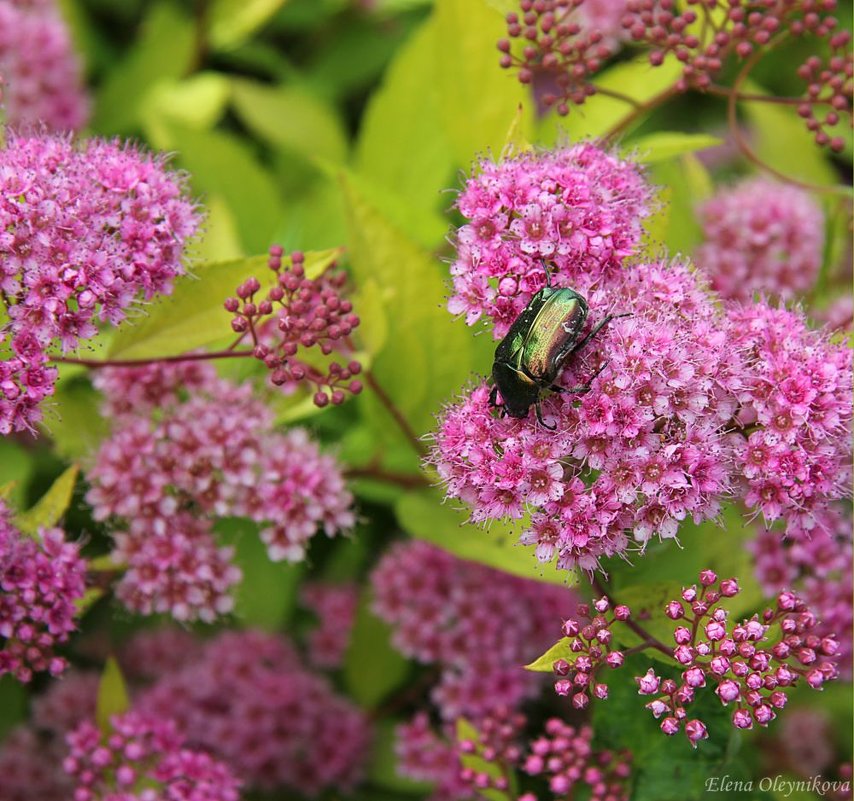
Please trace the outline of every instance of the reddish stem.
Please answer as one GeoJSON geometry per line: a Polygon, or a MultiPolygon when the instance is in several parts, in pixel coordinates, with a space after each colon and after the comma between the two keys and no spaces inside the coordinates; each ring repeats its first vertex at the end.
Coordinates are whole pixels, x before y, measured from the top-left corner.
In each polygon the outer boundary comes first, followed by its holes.
{"type": "Polygon", "coordinates": [[[103,360],[58,356],[51,356],[50,361],[57,363],[76,364],[95,369],[107,367],[139,367],[153,364],[166,363],[176,363],[192,361],[202,361],[228,358],[249,357],[253,356],[253,350],[222,350],[210,352],[181,354],[170,356],[136,359],[107,359],[103,360]]]}

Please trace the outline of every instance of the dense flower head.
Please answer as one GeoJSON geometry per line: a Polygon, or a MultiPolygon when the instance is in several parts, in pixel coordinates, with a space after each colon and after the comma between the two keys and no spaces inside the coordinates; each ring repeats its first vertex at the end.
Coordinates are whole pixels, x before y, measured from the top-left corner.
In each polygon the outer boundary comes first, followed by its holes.
{"type": "Polygon", "coordinates": [[[304,254],[299,251],[292,252],[285,267],[283,247],[275,245],[270,248],[268,265],[275,275],[275,283],[261,299],[262,283],[253,276],[237,287],[236,296],[227,298],[223,307],[233,315],[232,329],[242,337],[251,336],[254,357],[262,362],[269,371],[271,383],[291,393],[301,384],[314,387],[314,404],[320,407],[343,404],[347,392],[355,395],[361,392],[362,384],[355,376],[361,372],[361,363],[351,358],[346,365],[333,359],[321,371],[316,358],[296,357],[302,352],[316,346],[325,357],[336,352],[347,359],[353,352],[350,334],[360,323],[351,302],[342,295],[348,277],[330,265],[317,277],[309,277],[306,271],[304,254]]]}
{"type": "Polygon", "coordinates": [[[6,123],[20,128],[42,125],[53,131],[77,131],[85,125],[89,112],[89,100],[83,85],[81,64],[73,49],[70,33],[61,16],[54,0],[0,0],[0,76],[2,80],[2,102],[6,123]]]}
{"type": "Polygon", "coordinates": [[[47,689],[32,701],[32,721],[35,727],[41,730],[63,735],[74,728],[81,722],[95,715],[96,703],[101,676],[95,671],[83,671],[72,669],[50,684],[47,689]]]}
{"type": "Polygon", "coordinates": [[[61,764],[67,750],[61,738],[39,730],[32,725],[22,724],[11,730],[0,742],[0,801],[69,801],[73,796],[74,783],[62,769],[61,764]]]}
{"type": "Polygon", "coordinates": [[[128,565],[116,593],[130,609],[145,614],[165,612],[180,620],[201,619],[208,621],[232,609],[231,589],[240,579],[240,570],[231,563],[232,550],[218,547],[211,532],[215,517],[230,516],[248,517],[262,526],[260,535],[272,560],[298,561],[304,557],[307,543],[320,527],[331,537],[353,525],[352,499],[335,459],[321,453],[304,430],[273,431],[273,412],[253,396],[251,385],[238,386],[217,377],[212,367],[186,364],[103,369],[95,379],[96,385],[108,393],[106,410],[118,415],[115,431],[102,445],[88,474],[92,487],[87,496],[97,519],[124,520],[124,527],[115,533],[114,560],[128,565]],[[164,388],[156,414],[143,403],[140,408],[127,407],[126,399],[156,397],[158,387],[164,388]],[[175,393],[185,375],[189,392],[175,393]]]}
{"type": "Polygon", "coordinates": [[[191,631],[175,626],[159,626],[155,628],[138,631],[124,644],[119,653],[119,661],[124,675],[133,681],[144,682],[154,681],[165,674],[179,669],[198,660],[201,655],[203,644],[191,631]]]}
{"type": "Polygon", "coordinates": [[[354,584],[344,584],[338,585],[315,582],[304,585],[301,592],[301,604],[317,615],[318,623],[307,635],[308,658],[312,665],[321,668],[335,668],[341,665],[350,640],[350,636],[355,619],[358,602],[358,587],[354,584]]]}
{"type": "Polygon", "coordinates": [[[63,763],[64,770],[77,781],[73,801],[238,801],[240,784],[228,767],[204,752],[193,751],[183,747],[183,738],[170,720],[131,712],[111,717],[109,732],[104,735],[92,721],[84,721],[66,738],[71,751],[63,763]]]}
{"type": "MultiPolygon", "coordinates": [[[[548,777],[550,792],[557,798],[568,798],[577,784],[590,787],[590,801],[628,801],[632,756],[627,752],[598,751],[592,746],[593,730],[587,725],[576,727],[556,718],[551,718],[546,721],[544,734],[530,743],[530,752],[524,762],[524,771],[531,775],[543,775],[548,777]]],[[[519,801],[535,801],[534,795],[522,795],[519,801]]]]}
{"type": "Polygon", "coordinates": [[[788,530],[814,528],[816,520],[829,503],[850,495],[851,476],[852,352],[845,346],[832,344],[827,333],[809,329],[802,313],[758,303],[730,309],[730,348],[741,361],[740,384],[735,393],[740,405],[736,418],[745,430],[737,451],[736,468],[742,479],[745,505],[761,513],[767,523],[782,519],[788,530]]]}
{"type": "Polygon", "coordinates": [[[696,253],[697,264],[709,277],[712,287],[724,298],[750,302],[755,292],[788,300],[811,289],[817,278],[823,257],[824,221],[820,207],[806,191],[794,186],[761,178],[752,178],[719,192],[700,206],[699,215],[705,240],[696,253]]]}
{"type": "Polygon", "coordinates": [[[475,721],[500,705],[512,708],[535,691],[539,685],[534,675],[519,668],[548,645],[550,622],[574,606],[573,594],[564,588],[509,576],[479,564],[465,562],[428,543],[415,541],[394,545],[382,558],[371,576],[375,612],[393,627],[392,643],[404,654],[424,663],[438,663],[442,673],[432,696],[446,722],[463,716],[475,721]],[[512,608],[513,614],[499,614],[512,608]]]}
{"type": "Polygon", "coordinates": [[[525,715],[500,705],[480,719],[476,729],[470,726],[461,726],[458,721],[456,749],[461,766],[459,770],[461,779],[469,786],[476,797],[490,788],[505,793],[510,787],[505,767],[515,765],[521,757],[522,749],[519,739],[526,722],[525,715]]]}
{"type": "Polygon", "coordinates": [[[682,668],[681,680],[661,679],[651,667],[644,676],[636,677],[639,694],[654,697],[647,707],[660,722],[661,731],[671,736],[683,729],[693,748],[709,734],[702,720],[690,717],[690,706],[700,689],[711,687],[723,705],[732,708],[732,724],[739,729],[767,726],[787,703],[789,690],[802,681],[814,689],[820,689],[825,682],[837,677],[838,671],[832,660],[839,648],[834,636],[818,636],[816,616],[792,591],[779,593],[774,607],[733,625],[721,600],[736,596],[741,591],[735,579],[720,580],[712,570],[706,570],[700,574],[700,586],[684,587],[681,597],[668,602],[665,614],[678,623],[673,633],[673,656],[682,668]]]}
{"type": "Polygon", "coordinates": [[[454,292],[448,304],[453,314],[464,314],[470,326],[485,315],[494,323],[494,337],[501,338],[530,300],[548,282],[543,260],[549,261],[550,280],[553,286],[571,286],[583,292],[596,282],[617,272],[623,259],[635,251],[641,236],[641,219],[649,213],[651,191],[636,164],[623,161],[592,144],[586,143],[555,151],[519,155],[496,163],[486,160],[480,162],[474,175],[468,180],[457,201],[457,207],[467,221],[456,233],[457,257],[451,267],[454,292]]]}
{"type": "Polygon", "coordinates": [[[342,696],[337,696],[325,678],[303,667],[295,650],[286,640],[258,632],[224,632],[206,645],[197,661],[164,676],[138,699],[137,708],[161,716],[169,715],[192,746],[207,750],[226,762],[247,785],[267,789],[286,786],[312,798],[327,789],[346,790],[355,786],[362,776],[370,739],[370,725],[365,715],[342,696]]]}
{"type": "Polygon", "coordinates": [[[756,576],[767,595],[775,595],[787,588],[795,588],[818,619],[815,632],[819,636],[837,635],[839,649],[832,659],[844,677],[850,678],[852,671],[852,609],[854,602],[852,595],[852,526],[850,517],[833,507],[815,517],[815,525],[808,531],[798,526],[791,527],[785,538],[775,529],[763,529],[750,546],[755,559],[756,576]]]}
{"type": "Polygon", "coordinates": [[[471,506],[473,522],[531,514],[530,527],[522,534],[522,542],[537,545],[537,557],[546,563],[557,557],[558,568],[596,569],[600,557],[625,552],[631,535],[642,546],[653,537],[674,538],[680,521],[690,516],[696,522],[715,517],[731,485],[732,444],[726,432],[735,406],[731,391],[737,364],[726,346],[726,323],[694,272],[683,263],[640,264],[629,270],[615,271],[604,286],[587,294],[591,327],[610,313],[631,315],[610,321],[579,353],[568,358],[557,384],[568,389],[590,385],[586,394],[544,393],[541,407],[548,427],[539,425],[532,409],[525,419],[495,416],[488,385],[479,385],[461,402],[447,409],[441,419],[431,458],[447,487],[447,496],[464,500],[471,506]]]}
{"type": "Polygon", "coordinates": [[[40,529],[38,537],[28,537],[15,527],[4,503],[0,500],[0,613],[0,676],[7,673],[22,682],[29,682],[36,672],[48,672],[56,677],[67,668],[67,661],[55,653],[55,648],[65,642],[76,628],[76,602],[84,596],[85,586],[86,562],[80,557],[78,544],[66,542],[64,533],[60,528],[40,529]]]}
{"type": "Polygon", "coordinates": [[[183,177],[165,170],[163,158],[151,156],[118,142],[91,140],[77,148],[67,137],[9,134],[0,157],[0,284],[10,320],[0,329],[0,343],[9,354],[0,364],[0,434],[31,429],[40,418],[39,404],[53,392],[57,371],[49,365],[48,349],[71,350],[96,333],[95,321],[119,323],[134,300],[169,292],[174,278],[183,272],[181,258],[186,241],[195,233],[200,220],[193,204],[187,199],[183,177]]]}

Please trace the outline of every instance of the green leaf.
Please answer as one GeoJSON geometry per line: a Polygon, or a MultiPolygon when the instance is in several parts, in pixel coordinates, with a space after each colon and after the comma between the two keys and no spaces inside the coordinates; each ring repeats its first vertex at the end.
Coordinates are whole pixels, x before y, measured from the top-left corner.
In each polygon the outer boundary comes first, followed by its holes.
{"type": "MultiPolygon", "coordinates": [[[[499,152],[519,105],[527,101],[527,91],[511,72],[500,68],[496,42],[506,35],[505,23],[501,15],[484,0],[437,0],[434,11],[437,27],[434,52],[440,101],[440,112],[458,164],[466,166],[475,156],[491,149],[495,153],[499,152]]],[[[526,116],[530,122],[533,113],[528,102],[526,116]]]]}
{"type": "MultiPolygon", "coordinates": [[[[418,436],[434,427],[434,415],[448,398],[456,394],[477,366],[486,370],[491,362],[490,344],[482,337],[480,343],[445,310],[445,290],[441,265],[385,217],[368,199],[357,177],[345,173],[342,182],[349,232],[348,248],[356,286],[373,279],[379,286],[384,304],[387,330],[394,333],[375,356],[373,374],[418,436]]],[[[364,407],[380,442],[399,442],[401,437],[387,411],[380,406],[373,393],[367,392],[364,407]]]]}
{"type": "Polygon", "coordinates": [[[24,685],[10,674],[0,675],[0,742],[10,730],[20,723],[24,722],[27,718],[28,698],[24,685]]]}
{"type": "Polygon", "coordinates": [[[193,23],[174,3],[158,2],[152,6],[142,26],[141,34],[122,62],[111,67],[97,97],[92,126],[95,130],[105,133],[126,133],[132,131],[138,122],[141,109],[144,108],[149,90],[163,79],[178,79],[188,71],[194,57],[195,35],[193,23]]]}
{"type": "Polygon", "coordinates": [[[101,399],[98,393],[88,381],[71,378],[58,381],[53,398],[54,404],[45,417],[42,425],[53,441],[58,455],[68,460],[79,459],[94,452],[100,442],[108,434],[109,426],[108,422],[102,415],[92,413],[99,406],[101,399]]]}
{"type": "MultiPolygon", "coordinates": [[[[744,102],[740,106],[750,130],[749,143],[751,148],[762,161],[784,175],[799,180],[820,185],[834,185],[839,183],[838,174],[814,141],[813,136],[792,107],[766,102],[744,102]]],[[[748,82],[743,87],[744,91],[756,94],[769,94],[761,87],[748,82]]]]}
{"type": "Polygon", "coordinates": [[[395,504],[395,512],[401,526],[414,537],[430,542],[462,559],[480,563],[516,576],[567,587],[574,586],[578,581],[578,572],[558,570],[552,565],[544,565],[537,560],[533,548],[518,545],[518,531],[510,524],[495,520],[487,530],[467,523],[469,512],[456,510],[448,504],[443,504],[439,491],[408,492],[395,504]]]}
{"type": "Polygon", "coordinates": [[[435,75],[435,57],[437,26],[435,18],[430,18],[400,50],[385,74],[382,86],[372,96],[363,116],[354,161],[356,170],[373,181],[398,195],[401,201],[415,209],[436,211],[442,199],[441,192],[450,185],[455,165],[451,145],[440,123],[440,97],[435,75]]]}
{"type": "Polygon", "coordinates": [[[29,452],[16,442],[8,438],[0,438],[0,485],[8,491],[2,498],[13,507],[20,507],[24,499],[24,494],[34,469],[35,463],[31,452],[29,452]]]}
{"type": "Polygon", "coordinates": [[[348,146],[343,126],[333,108],[316,96],[301,88],[290,85],[273,87],[245,79],[232,79],[232,99],[236,113],[251,131],[275,147],[284,148],[312,161],[318,159],[340,164],[346,159],[348,146]]]}
{"type": "MultiPolygon", "coordinates": [[[[641,626],[658,641],[670,647],[675,647],[673,632],[678,624],[664,614],[665,605],[671,600],[680,598],[682,588],[686,585],[674,580],[635,584],[620,589],[617,600],[631,609],[632,619],[641,626]]],[[[613,625],[611,629],[614,638],[622,647],[630,647],[642,643],[644,639],[626,625],[619,623],[613,625]]],[[[644,652],[645,657],[673,665],[677,664],[675,659],[656,649],[649,649],[644,652]]]]}
{"type": "Polygon", "coordinates": [[[226,202],[236,224],[245,251],[252,253],[265,252],[284,217],[283,202],[277,186],[267,169],[261,164],[246,141],[232,134],[216,130],[195,130],[163,119],[157,129],[168,138],[157,142],[161,149],[177,150],[179,164],[189,171],[193,190],[200,193],[216,195],[226,202]]]}
{"type": "Polygon", "coordinates": [[[350,696],[363,707],[374,708],[393,690],[401,685],[409,672],[409,662],[391,645],[391,628],[372,613],[370,595],[366,590],[361,597],[344,664],[343,674],[344,682],[350,696]]]}
{"type": "Polygon", "coordinates": [[[24,533],[30,536],[36,536],[40,528],[49,528],[55,526],[63,516],[70,505],[79,470],[78,465],[72,465],[63,472],[54,482],[50,488],[31,509],[18,515],[15,519],[15,525],[24,533]]]}
{"type": "Polygon", "coordinates": [[[235,548],[235,562],[243,571],[243,578],[236,591],[234,615],[243,626],[272,632],[281,630],[290,617],[296,604],[298,585],[304,566],[271,561],[259,536],[257,524],[245,519],[228,518],[218,520],[214,527],[219,539],[235,548]]]}
{"type": "MultiPolygon", "coordinates": [[[[133,325],[125,324],[114,338],[108,356],[113,359],[135,359],[180,354],[233,337],[230,325],[231,316],[223,307],[224,300],[233,294],[239,284],[254,275],[266,286],[272,279],[272,273],[267,266],[268,257],[264,255],[196,266],[193,277],[184,277],[177,282],[171,296],[150,307],[148,315],[133,325]]],[[[320,275],[340,254],[340,249],[307,253],[305,264],[308,275],[320,275]]]]}
{"type": "MultiPolygon", "coordinates": [[[[475,753],[460,753],[460,761],[464,768],[468,768],[479,774],[485,774],[493,779],[505,778],[501,764],[495,761],[485,759],[482,754],[482,748],[479,741],[479,731],[465,718],[459,717],[456,723],[456,736],[457,742],[467,742],[474,743],[477,747],[475,753]]],[[[509,770],[510,785],[506,791],[499,790],[492,788],[478,790],[478,795],[490,801],[510,801],[516,797],[515,775],[509,770]]]]}
{"type": "Polygon", "coordinates": [[[572,664],[576,658],[577,654],[570,649],[573,638],[564,637],[559,640],[537,659],[525,666],[525,669],[534,672],[542,672],[551,673],[555,661],[563,659],[572,664]]]}
{"type": "MultiPolygon", "coordinates": [[[[161,119],[170,121],[190,128],[203,130],[211,128],[220,120],[226,109],[230,91],[228,79],[220,73],[212,72],[200,72],[184,80],[162,80],[155,84],[147,94],[141,108],[140,115],[146,122],[146,126],[156,126],[161,119]]],[[[161,136],[169,136],[165,133],[161,136]]]]}
{"type": "Polygon", "coordinates": [[[114,657],[108,657],[102,673],[96,703],[96,721],[101,732],[106,735],[111,731],[111,717],[125,713],[130,707],[130,700],[125,681],[118,663],[114,657]]]}
{"type": "Polygon", "coordinates": [[[226,50],[234,48],[245,42],[260,28],[285,4],[286,0],[213,0],[210,4],[208,12],[208,33],[212,47],[218,50],[226,50]]]}
{"type": "MultiPolygon", "coordinates": [[[[572,106],[567,117],[560,117],[553,112],[542,119],[536,142],[552,146],[568,137],[571,142],[604,136],[634,113],[634,107],[624,101],[602,94],[597,94],[588,98],[582,106],[572,106]]],[[[628,61],[622,62],[606,69],[596,75],[596,85],[619,92],[630,97],[640,104],[646,103],[661,93],[667,91],[682,72],[683,65],[674,58],[668,58],[660,67],[651,67],[645,54],[641,54],[628,61]]],[[[623,132],[628,132],[646,119],[648,115],[640,115],[623,132]]]]}
{"type": "Polygon", "coordinates": [[[75,601],[75,618],[79,618],[86,614],[91,607],[106,594],[106,590],[101,587],[88,587],[84,592],[83,596],[75,601]]]}
{"type": "Polygon", "coordinates": [[[630,157],[635,154],[634,158],[639,162],[648,164],[668,160],[678,156],[718,145],[723,141],[719,138],[711,135],[700,133],[688,133],[669,131],[659,131],[637,138],[631,139],[624,147],[630,157]]]}
{"type": "Polygon", "coordinates": [[[666,188],[661,197],[668,203],[669,210],[665,220],[661,220],[656,235],[663,236],[663,242],[671,256],[691,254],[702,239],[702,231],[694,210],[703,197],[698,197],[695,193],[704,172],[702,166],[693,155],[689,154],[677,159],[650,164],[650,177],[653,183],[666,188]],[[687,163],[692,165],[689,172],[686,168],[687,163]]]}

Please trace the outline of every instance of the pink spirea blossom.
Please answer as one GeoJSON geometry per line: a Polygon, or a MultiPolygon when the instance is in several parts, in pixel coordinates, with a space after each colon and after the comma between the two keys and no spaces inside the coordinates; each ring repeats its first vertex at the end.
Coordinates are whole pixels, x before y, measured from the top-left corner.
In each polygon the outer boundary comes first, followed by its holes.
{"type": "Polygon", "coordinates": [[[307,635],[307,645],[309,661],[315,666],[328,669],[340,666],[349,643],[358,603],[358,588],[355,584],[337,585],[316,582],[304,585],[301,591],[301,603],[318,617],[318,625],[307,635]]]}
{"type": "Polygon", "coordinates": [[[80,671],[72,669],[50,684],[47,689],[32,701],[32,722],[39,730],[63,734],[73,729],[84,720],[94,717],[101,674],[95,671],[80,671]]]}
{"type": "Polygon", "coordinates": [[[203,748],[225,761],[246,784],[263,789],[287,787],[314,798],[326,789],[344,791],[355,786],[363,775],[371,734],[368,718],[350,702],[337,694],[323,677],[303,667],[294,648],[283,639],[258,632],[225,632],[207,644],[197,661],[177,671],[164,675],[154,686],[139,697],[136,708],[161,716],[170,715],[193,747],[203,748]]]}
{"type": "Polygon", "coordinates": [[[729,312],[730,325],[729,348],[741,360],[739,386],[734,390],[740,406],[736,418],[746,432],[738,441],[736,464],[737,474],[743,477],[741,491],[747,506],[761,513],[767,523],[782,519],[789,530],[814,528],[817,517],[830,503],[851,494],[852,351],[845,346],[831,344],[828,333],[811,330],[801,313],[759,303],[744,307],[732,306],[729,312]]]}
{"type": "Polygon", "coordinates": [[[703,570],[700,575],[700,586],[685,587],[679,597],[666,605],[666,616],[677,622],[686,619],[686,624],[676,625],[673,634],[673,657],[683,667],[680,681],[658,677],[652,667],[644,676],[635,677],[639,695],[655,697],[646,706],[660,722],[661,731],[671,736],[683,729],[692,747],[709,736],[704,722],[691,716],[691,706],[698,693],[713,691],[723,705],[732,709],[732,725],[740,730],[767,726],[787,703],[790,690],[802,682],[814,689],[820,689],[825,682],[837,678],[838,672],[832,660],[839,648],[834,636],[818,636],[816,617],[798,596],[790,592],[780,592],[773,607],[738,623],[733,623],[720,600],[738,595],[740,589],[735,579],[720,580],[712,570],[703,570]]]}
{"type": "Polygon", "coordinates": [[[821,636],[837,635],[839,648],[833,659],[844,678],[850,678],[852,671],[852,609],[854,602],[852,595],[852,520],[834,507],[816,516],[814,527],[808,531],[796,526],[790,528],[785,538],[775,529],[763,529],[749,546],[755,558],[756,575],[765,592],[770,595],[775,595],[787,588],[794,588],[817,617],[816,635],[821,636]]]}
{"type": "Polygon", "coordinates": [[[492,320],[494,337],[501,338],[532,297],[547,281],[543,260],[549,261],[551,281],[556,286],[570,286],[585,292],[597,282],[619,270],[623,259],[634,252],[641,238],[641,219],[649,213],[650,190],[636,165],[622,161],[589,143],[548,153],[527,154],[495,163],[483,160],[457,199],[457,207],[467,221],[456,233],[457,257],[451,267],[454,289],[448,308],[453,314],[463,314],[471,326],[484,315],[492,320]]]}
{"type": "Polygon", "coordinates": [[[594,376],[589,393],[582,395],[553,393],[542,398],[542,410],[551,430],[539,425],[532,410],[526,419],[497,416],[489,401],[490,388],[480,384],[458,404],[448,408],[441,419],[431,457],[451,496],[471,505],[473,522],[520,517],[531,511],[530,527],[522,534],[522,542],[535,545],[538,558],[547,563],[556,558],[558,568],[596,569],[600,557],[622,553],[629,545],[629,534],[643,547],[652,537],[675,538],[680,521],[690,517],[696,522],[715,517],[732,484],[732,447],[727,431],[736,405],[731,393],[738,363],[726,347],[726,322],[697,277],[683,262],[646,264],[612,274],[604,287],[587,293],[592,325],[609,313],[629,313],[633,316],[614,320],[566,365],[557,383],[568,388],[583,385],[594,376]]]}
{"type": "Polygon", "coordinates": [[[70,33],[61,16],[54,0],[0,0],[0,75],[3,81],[2,96],[6,123],[14,127],[24,128],[41,124],[54,131],[72,131],[81,129],[88,119],[90,102],[84,87],[80,61],[73,49],[70,33]]]}
{"type": "Polygon", "coordinates": [[[465,562],[428,543],[415,541],[395,545],[382,558],[371,576],[375,612],[393,627],[392,643],[404,654],[424,663],[437,663],[442,672],[432,697],[446,721],[462,716],[475,720],[499,706],[512,708],[536,691],[540,684],[534,674],[518,669],[550,644],[551,622],[575,606],[574,594],[564,588],[510,576],[479,564],[465,562]],[[512,616],[500,611],[513,608],[512,616]]]}
{"type": "Polygon", "coordinates": [[[199,216],[187,197],[183,177],[165,170],[164,161],[117,142],[92,140],[78,147],[68,138],[44,135],[23,136],[9,133],[5,147],[0,152],[0,282],[10,319],[0,330],[0,342],[9,353],[0,363],[0,434],[32,429],[41,416],[39,404],[53,392],[57,371],[49,365],[49,350],[56,348],[66,353],[96,333],[96,321],[118,324],[133,301],[169,292],[174,278],[184,272],[181,262],[184,245],[198,228],[199,216]]]}
{"type": "Polygon", "coordinates": [[[68,735],[69,754],[62,766],[76,781],[74,801],[238,801],[240,784],[228,767],[212,758],[209,754],[183,748],[183,739],[172,721],[131,712],[111,717],[109,735],[104,735],[92,721],[86,721],[68,735]]]}
{"type": "MultiPolygon", "coordinates": [[[[550,718],[545,725],[545,734],[530,743],[530,752],[524,763],[524,771],[531,775],[542,775],[548,778],[550,792],[557,798],[569,798],[577,785],[590,787],[590,801],[628,801],[629,793],[628,779],[631,772],[631,755],[626,752],[597,751],[592,745],[593,731],[590,726],[575,727],[557,718],[550,718]]],[[[519,801],[535,801],[535,797],[522,795],[519,801]]]]}
{"type": "Polygon", "coordinates": [[[27,537],[15,527],[4,503],[0,500],[0,616],[0,676],[7,673],[22,682],[29,682],[35,672],[48,672],[55,676],[63,672],[68,662],[54,653],[55,647],[66,642],[75,628],[76,602],[84,596],[86,564],[80,555],[78,545],[66,542],[64,533],[60,528],[41,529],[37,537],[27,537]]]}
{"type": "Polygon", "coordinates": [[[759,178],[745,181],[731,188],[723,190],[701,205],[699,213],[705,240],[696,252],[696,262],[708,275],[712,286],[723,298],[749,301],[755,293],[787,300],[807,291],[813,286],[822,262],[824,238],[824,221],[821,209],[808,192],[790,185],[759,178]]]}
{"type": "Polygon", "coordinates": [[[144,614],[165,612],[180,620],[200,619],[209,621],[233,608],[230,590],[240,579],[240,571],[231,561],[232,549],[218,547],[212,533],[214,519],[227,515],[251,518],[262,526],[260,533],[271,559],[297,561],[304,557],[307,543],[319,528],[331,537],[353,525],[352,500],[336,460],[321,453],[305,431],[296,428],[285,433],[273,432],[273,412],[253,396],[251,386],[237,386],[217,377],[210,365],[182,364],[100,370],[95,382],[107,395],[105,410],[117,416],[114,434],[103,443],[88,474],[92,487],[87,496],[97,520],[114,519],[126,522],[115,534],[114,560],[128,564],[116,592],[128,608],[144,614]],[[156,414],[145,404],[158,398],[157,385],[163,386],[156,414]],[[175,390],[182,386],[189,392],[179,397],[175,390]],[[128,408],[128,399],[137,400],[138,406],[128,408]]]}
{"type": "Polygon", "coordinates": [[[189,630],[175,626],[161,626],[156,628],[138,631],[123,647],[118,655],[123,674],[129,678],[139,682],[147,682],[155,680],[165,674],[182,668],[198,660],[201,656],[203,643],[189,630]]]}

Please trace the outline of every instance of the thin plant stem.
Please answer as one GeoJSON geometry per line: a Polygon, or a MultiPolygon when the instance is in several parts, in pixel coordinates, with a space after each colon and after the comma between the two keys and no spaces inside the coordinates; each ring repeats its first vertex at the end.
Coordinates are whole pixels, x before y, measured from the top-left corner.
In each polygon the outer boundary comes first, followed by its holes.
{"type": "Polygon", "coordinates": [[[367,384],[374,392],[384,407],[390,414],[413,448],[420,457],[426,456],[426,450],[423,444],[400,410],[379,383],[371,370],[367,370],[364,375],[367,384]]]}
{"type": "Polygon", "coordinates": [[[155,364],[213,360],[217,359],[249,357],[253,356],[253,350],[230,350],[226,350],[198,353],[189,353],[170,356],[136,359],[92,359],[58,356],[50,356],[50,362],[81,365],[93,369],[109,367],[140,367],[155,364]]]}

